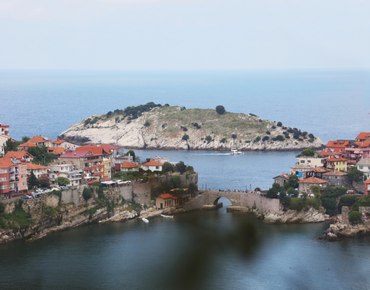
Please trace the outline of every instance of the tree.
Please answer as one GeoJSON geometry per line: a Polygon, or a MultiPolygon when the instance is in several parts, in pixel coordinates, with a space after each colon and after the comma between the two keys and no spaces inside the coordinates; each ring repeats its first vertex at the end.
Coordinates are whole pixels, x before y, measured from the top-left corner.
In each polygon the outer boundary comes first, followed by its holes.
{"type": "Polygon", "coordinates": [[[257,187],[253,190],[256,191],[260,191],[262,190],[258,187],[257,187]]]}
{"type": "Polygon", "coordinates": [[[350,212],[348,218],[349,216],[349,222],[353,223],[356,222],[361,222],[362,220],[362,214],[359,212],[355,210],[354,210],[350,212]]]}
{"type": "Polygon", "coordinates": [[[179,174],[183,174],[186,170],[186,166],[183,161],[179,161],[181,162],[178,162],[175,166],[176,171],[179,172],[181,173],[179,174]]]}
{"type": "Polygon", "coordinates": [[[235,139],[237,138],[237,135],[236,134],[232,134],[232,138],[235,139]]]}
{"type": "Polygon", "coordinates": [[[27,136],[23,136],[22,139],[22,143],[24,143],[28,142],[31,138],[27,136]]]}
{"type": "Polygon", "coordinates": [[[212,139],[212,137],[208,135],[209,136],[206,136],[205,140],[209,143],[212,139]]]}
{"type": "Polygon", "coordinates": [[[5,209],[5,204],[1,202],[0,203],[0,215],[4,213],[5,209]]]}
{"type": "Polygon", "coordinates": [[[186,169],[187,172],[194,172],[194,170],[193,166],[187,166],[186,169]]]}
{"type": "Polygon", "coordinates": [[[133,157],[133,160],[136,160],[136,156],[134,151],[132,150],[130,150],[126,152],[125,155],[126,156],[130,155],[131,156],[133,157]]]}
{"type": "Polygon", "coordinates": [[[363,172],[359,171],[356,166],[353,166],[348,172],[348,176],[351,181],[357,181],[361,178],[363,177],[363,172]]]}
{"type": "Polygon", "coordinates": [[[144,125],[145,127],[149,127],[150,126],[150,122],[148,121],[146,121],[144,125]]]}
{"type": "Polygon", "coordinates": [[[224,106],[220,105],[216,106],[216,112],[221,115],[222,114],[226,113],[225,112],[225,110],[224,106]]]}
{"type": "Polygon", "coordinates": [[[288,195],[291,196],[292,193],[296,198],[298,195],[298,191],[296,191],[293,187],[289,187],[287,190],[288,195]]]}
{"type": "Polygon", "coordinates": [[[277,189],[272,187],[272,188],[269,189],[266,195],[267,198],[277,198],[278,191],[277,189]]]}
{"type": "Polygon", "coordinates": [[[301,211],[303,209],[304,205],[304,200],[300,198],[291,198],[291,200],[289,208],[293,210],[301,211]]]}
{"type": "Polygon", "coordinates": [[[269,139],[269,137],[268,136],[264,136],[262,139],[263,143],[264,141],[268,141],[269,139]]]}
{"type": "Polygon", "coordinates": [[[298,155],[303,156],[314,156],[315,152],[314,150],[310,149],[306,149],[304,150],[298,155]]]}
{"type": "Polygon", "coordinates": [[[289,183],[290,187],[297,188],[298,188],[299,184],[298,183],[299,179],[297,175],[295,174],[291,174],[289,177],[289,183]]]}
{"type": "Polygon", "coordinates": [[[39,186],[41,187],[45,187],[49,188],[50,186],[50,179],[46,176],[41,176],[38,178],[39,186]]]}
{"type": "Polygon", "coordinates": [[[181,177],[177,175],[178,176],[171,176],[170,180],[169,181],[171,188],[176,188],[180,187],[181,183],[181,177]]]}
{"type": "Polygon", "coordinates": [[[91,188],[85,187],[83,191],[83,196],[86,202],[88,200],[92,197],[92,193],[90,189],[91,188]]]}
{"type": "Polygon", "coordinates": [[[37,187],[39,184],[39,182],[34,173],[32,169],[31,168],[31,172],[27,179],[28,187],[30,188],[37,187]]]}
{"type": "Polygon", "coordinates": [[[282,122],[278,122],[277,125],[277,126],[281,127],[282,126],[282,122]]]}
{"type": "Polygon", "coordinates": [[[175,171],[174,167],[171,163],[167,162],[165,162],[162,167],[162,172],[165,173],[169,172],[173,172],[175,171]]]}
{"type": "Polygon", "coordinates": [[[31,154],[33,156],[33,160],[32,163],[37,164],[43,164],[45,165],[53,161],[58,158],[57,155],[51,153],[47,153],[47,147],[45,146],[35,146],[27,149],[27,152],[31,154]]]}
{"type": "Polygon", "coordinates": [[[7,139],[7,140],[4,147],[4,156],[7,152],[12,151],[18,151],[16,142],[12,141],[11,139],[7,139]]]}
{"type": "Polygon", "coordinates": [[[189,135],[185,134],[184,136],[183,134],[182,140],[188,141],[187,140],[189,139],[189,135]]]}
{"type": "Polygon", "coordinates": [[[69,184],[70,184],[70,182],[68,178],[64,177],[57,177],[55,180],[56,183],[60,186],[65,186],[69,184]]]}
{"type": "Polygon", "coordinates": [[[320,190],[319,186],[315,185],[311,185],[310,188],[311,192],[316,196],[314,197],[321,197],[320,190]]]}
{"type": "Polygon", "coordinates": [[[188,189],[189,189],[189,193],[193,194],[194,193],[197,191],[198,191],[198,187],[192,182],[190,184],[189,182],[188,189]]]}

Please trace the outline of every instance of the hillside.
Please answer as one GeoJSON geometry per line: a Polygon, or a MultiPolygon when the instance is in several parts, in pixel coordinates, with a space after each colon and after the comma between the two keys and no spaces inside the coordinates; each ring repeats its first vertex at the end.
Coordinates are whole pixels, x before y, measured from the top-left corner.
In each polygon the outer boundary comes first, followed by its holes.
{"type": "Polygon", "coordinates": [[[60,139],[81,143],[95,143],[99,142],[115,144],[130,148],[165,149],[189,149],[226,150],[235,147],[239,150],[300,150],[305,148],[320,149],[323,145],[320,138],[294,128],[286,127],[279,122],[277,123],[262,119],[252,114],[234,113],[226,112],[220,116],[214,109],[187,109],[177,106],[162,106],[149,103],[145,105],[136,107],[129,107],[124,110],[116,110],[107,114],[91,116],[72,126],[67,130],[59,135],[60,139]]]}

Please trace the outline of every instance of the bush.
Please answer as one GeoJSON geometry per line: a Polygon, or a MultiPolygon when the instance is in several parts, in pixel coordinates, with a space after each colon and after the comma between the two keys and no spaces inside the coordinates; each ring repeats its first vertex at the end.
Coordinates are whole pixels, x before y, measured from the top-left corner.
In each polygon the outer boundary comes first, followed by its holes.
{"type": "Polygon", "coordinates": [[[310,205],[316,209],[317,210],[319,210],[320,206],[320,200],[317,198],[313,198],[308,200],[309,205],[310,205]]]}
{"type": "Polygon", "coordinates": [[[308,135],[310,139],[314,140],[315,137],[314,136],[311,132],[309,135],[308,135]]]}
{"type": "Polygon", "coordinates": [[[187,127],[181,126],[179,127],[185,132],[188,130],[187,127]]]}
{"type": "Polygon", "coordinates": [[[227,139],[226,138],[222,138],[220,141],[221,143],[225,143],[227,139]]]}
{"type": "Polygon", "coordinates": [[[171,177],[169,181],[171,188],[179,188],[181,184],[181,180],[180,176],[171,176],[171,177]]]}
{"type": "Polygon", "coordinates": [[[88,200],[92,197],[92,193],[90,189],[91,188],[85,187],[83,191],[83,196],[86,202],[88,200]]]}
{"type": "Polygon", "coordinates": [[[294,194],[295,197],[299,196],[298,195],[298,191],[296,191],[293,187],[289,187],[287,190],[287,192],[289,195],[294,194]]]}
{"type": "Polygon", "coordinates": [[[278,121],[277,126],[281,127],[283,125],[281,124],[283,123],[279,122],[278,121]]]}
{"type": "Polygon", "coordinates": [[[187,170],[185,169],[187,168],[183,161],[178,162],[175,166],[175,169],[178,173],[179,171],[181,175],[182,174],[187,170]]]}
{"type": "Polygon", "coordinates": [[[173,172],[175,171],[174,167],[171,163],[167,162],[165,162],[162,167],[162,172],[165,173],[169,172],[173,172]]]}
{"type": "Polygon", "coordinates": [[[212,138],[212,137],[208,135],[208,137],[207,135],[205,139],[208,143],[211,142],[212,138]]]}
{"type": "Polygon", "coordinates": [[[216,107],[216,112],[219,114],[224,114],[225,113],[225,109],[224,106],[220,105],[219,105],[217,106],[216,107]]]}
{"type": "Polygon", "coordinates": [[[275,129],[276,129],[276,126],[273,126],[270,128],[275,129]]]}
{"type": "Polygon", "coordinates": [[[291,200],[289,208],[293,210],[301,211],[303,209],[304,205],[304,200],[300,198],[291,198],[291,200]]]}
{"type": "Polygon", "coordinates": [[[145,127],[149,127],[150,126],[150,122],[148,121],[147,120],[144,124],[145,127]]]}
{"type": "Polygon", "coordinates": [[[314,150],[310,149],[306,149],[304,150],[298,155],[303,156],[314,156],[315,152],[314,150]]]}
{"type": "Polygon", "coordinates": [[[258,136],[255,138],[255,142],[258,142],[262,139],[260,138],[262,137],[258,136]]]}
{"type": "Polygon", "coordinates": [[[189,139],[189,135],[185,134],[184,136],[183,134],[182,140],[188,141],[187,140],[189,139]]]}
{"type": "Polygon", "coordinates": [[[370,198],[359,198],[355,203],[353,209],[358,211],[359,210],[359,206],[370,206],[370,198]]]}
{"type": "Polygon", "coordinates": [[[269,136],[264,136],[262,139],[262,141],[268,141],[269,140],[269,136]]]}
{"type": "Polygon", "coordinates": [[[5,210],[5,204],[2,202],[0,202],[0,214],[3,214],[5,210]]]}
{"type": "Polygon", "coordinates": [[[191,184],[190,182],[188,186],[189,192],[190,194],[191,192],[191,194],[196,192],[197,190],[198,192],[198,188],[192,181],[191,184]]]}
{"type": "Polygon", "coordinates": [[[283,136],[281,135],[279,135],[271,139],[274,141],[284,141],[285,140],[283,136]]]}
{"type": "Polygon", "coordinates": [[[348,176],[350,180],[355,181],[357,181],[362,178],[363,174],[364,173],[359,170],[358,170],[356,166],[353,166],[348,172],[348,176]]]}
{"type": "Polygon", "coordinates": [[[353,223],[356,222],[361,222],[362,220],[362,214],[359,212],[355,210],[354,210],[349,213],[349,222],[353,223]]]}
{"type": "Polygon", "coordinates": [[[356,200],[355,196],[351,195],[345,195],[347,196],[342,196],[338,205],[338,210],[340,213],[342,206],[352,206],[356,201],[356,200]]]}
{"type": "Polygon", "coordinates": [[[232,138],[235,139],[237,138],[237,135],[236,134],[232,134],[232,138]]]}

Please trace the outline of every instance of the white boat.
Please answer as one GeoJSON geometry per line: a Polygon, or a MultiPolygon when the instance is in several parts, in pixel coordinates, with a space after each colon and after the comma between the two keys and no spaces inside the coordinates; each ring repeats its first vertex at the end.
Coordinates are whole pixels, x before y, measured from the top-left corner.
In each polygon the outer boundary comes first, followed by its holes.
{"type": "Polygon", "coordinates": [[[165,215],[161,214],[162,217],[167,218],[173,218],[173,215],[165,215]]]}
{"type": "Polygon", "coordinates": [[[240,155],[245,154],[241,151],[237,151],[239,150],[233,148],[233,150],[232,148],[230,154],[233,155],[240,155]]]}
{"type": "Polygon", "coordinates": [[[142,218],[142,221],[146,222],[144,223],[149,223],[149,220],[145,218],[142,218]]]}

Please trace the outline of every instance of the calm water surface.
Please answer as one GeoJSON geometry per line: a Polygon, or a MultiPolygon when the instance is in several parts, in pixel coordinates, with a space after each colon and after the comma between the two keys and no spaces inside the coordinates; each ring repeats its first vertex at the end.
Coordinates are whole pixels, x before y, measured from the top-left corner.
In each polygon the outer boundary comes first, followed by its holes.
{"type": "MultiPolygon", "coordinates": [[[[22,241],[0,246],[0,289],[6,289],[368,289],[370,285],[370,277],[368,273],[370,258],[369,237],[331,243],[314,240],[328,225],[327,223],[315,224],[267,225],[247,214],[226,213],[225,207],[215,211],[203,211],[184,214],[171,219],[155,218],[146,224],[138,220],[105,225],[92,225],[53,234],[41,240],[29,243],[22,241]]],[[[224,205],[230,205],[229,200],[223,198],[224,205]]]]}

